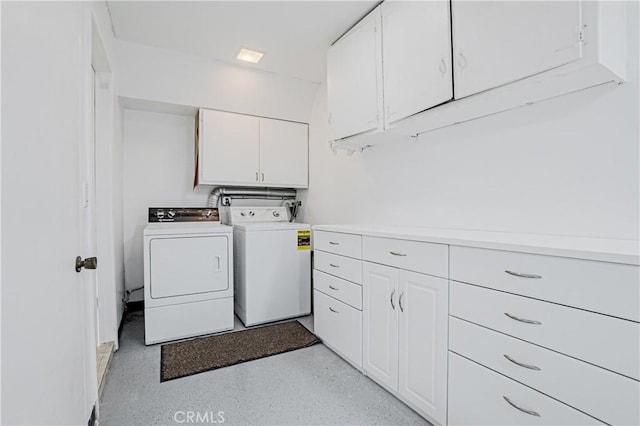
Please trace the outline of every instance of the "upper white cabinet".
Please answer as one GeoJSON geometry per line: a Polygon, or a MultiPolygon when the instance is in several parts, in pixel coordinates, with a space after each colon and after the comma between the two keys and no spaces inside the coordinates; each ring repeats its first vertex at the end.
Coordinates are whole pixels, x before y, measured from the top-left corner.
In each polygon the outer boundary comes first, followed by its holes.
{"type": "Polygon", "coordinates": [[[455,49],[455,99],[460,98],[509,83],[580,59],[582,50],[581,1],[482,1],[452,0],[453,30],[453,37],[455,49]]]}
{"type": "Polygon", "coordinates": [[[197,151],[196,176],[198,184],[236,184],[250,185],[258,183],[259,159],[259,118],[257,117],[212,110],[200,110],[199,114],[197,131],[198,147],[197,151]]]}
{"type": "Polygon", "coordinates": [[[304,188],[308,187],[308,125],[306,124],[211,110],[202,109],[198,112],[196,139],[196,171],[195,185],[227,185],[304,188]]]}
{"type": "Polygon", "coordinates": [[[383,48],[383,67],[385,126],[387,128],[397,121],[452,99],[453,93],[451,58],[451,37],[449,0],[419,2],[386,2],[381,5],[383,48]]]}
{"type": "Polygon", "coordinates": [[[385,2],[369,14],[330,48],[327,60],[328,119],[333,140],[380,132],[390,127],[397,121],[452,99],[453,95],[451,53],[450,5],[448,0],[424,2],[385,2]]]}
{"type": "Polygon", "coordinates": [[[607,83],[625,82],[627,71],[627,10],[629,2],[572,0],[562,1],[496,1],[442,0],[419,2],[385,1],[330,48],[328,56],[328,106],[334,147],[355,150],[386,141],[418,136],[431,130],[449,126],[607,83]]]}
{"type": "Polygon", "coordinates": [[[260,118],[260,182],[268,186],[295,187],[306,188],[308,184],[308,125],[300,123],[279,120],[260,118]]]}
{"type": "Polygon", "coordinates": [[[361,21],[330,48],[327,58],[327,78],[328,106],[329,114],[328,119],[333,139],[339,139],[369,131],[378,129],[381,124],[379,120],[382,96],[381,89],[381,50],[380,11],[378,7],[361,21]]]}

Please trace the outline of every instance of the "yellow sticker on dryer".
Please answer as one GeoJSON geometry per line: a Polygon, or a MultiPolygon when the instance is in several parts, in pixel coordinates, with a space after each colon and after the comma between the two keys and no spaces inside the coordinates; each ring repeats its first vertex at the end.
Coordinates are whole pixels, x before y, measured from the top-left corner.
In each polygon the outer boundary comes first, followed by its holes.
{"type": "Polygon", "coordinates": [[[309,230],[298,230],[297,237],[297,249],[300,250],[310,250],[311,246],[311,231],[309,230]]]}

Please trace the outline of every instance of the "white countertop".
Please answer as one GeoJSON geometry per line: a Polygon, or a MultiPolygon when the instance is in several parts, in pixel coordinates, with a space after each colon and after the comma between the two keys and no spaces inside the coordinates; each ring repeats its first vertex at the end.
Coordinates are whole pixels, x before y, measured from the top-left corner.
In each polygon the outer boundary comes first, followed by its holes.
{"type": "Polygon", "coordinates": [[[602,261],[626,264],[640,265],[640,241],[634,240],[601,239],[550,235],[522,234],[454,229],[424,228],[383,227],[356,225],[316,225],[311,228],[318,231],[326,231],[419,241],[511,251],[602,261]]]}

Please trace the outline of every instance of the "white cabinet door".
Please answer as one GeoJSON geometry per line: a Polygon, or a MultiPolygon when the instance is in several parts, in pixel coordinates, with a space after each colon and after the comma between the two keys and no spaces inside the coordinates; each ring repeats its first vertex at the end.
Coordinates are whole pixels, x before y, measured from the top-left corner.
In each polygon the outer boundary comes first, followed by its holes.
{"type": "Polygon", "coordinates": [[[447,367],[448,293],[447,280],[407,271],[399,271],[399,295],[398,306],[400,310],[399,363],[399,394],[441,424],[446,424],[447,367]]]}
{"type": "Polygon", "coordinates": [[[211,110],[200,110],[198,175],[200,184],[243,184],[254,185],[258,183],[259,173],[259,118],[250,116],[211,110]]]}
{"type": "Polygon", "coordinates": [[[574,61],[581,57],[580,31],[581,27],[581,4],[580,0],[564,1],[480,1],[452,0],[455,97],[457,99],[518,80],[574,61]]]}
{"type": "Polygon", "coordinates": [[[363,368],[369,377],[395,391],[398,385],[398,269],[365,262],[363,266],[363,368]]]}
{"type": "Polygon", "coordinates": [[[260,123],[260,182],[268,186],[281,186],[306,188],[308,184],[308,124],[261,118],[260,123]]]}
{"type": "Polygon", "coordinates": [[[453,95],[451,56],[450,0],[437,0],[422,2],[384,2],[381,7],[382,19],[385,121],[389,124],[452,99],[453,95]]]}
{"type": "Polygon", "coordinates": [[[381,50],[380,39],[380,11],[376,9],[361,21],[329,49],[327,60],[327,84],[329,121],[332,139],[339,139],[375,129],[379,126],[379,110],[381,106],[381,67],[380,54],[381,50]]]}

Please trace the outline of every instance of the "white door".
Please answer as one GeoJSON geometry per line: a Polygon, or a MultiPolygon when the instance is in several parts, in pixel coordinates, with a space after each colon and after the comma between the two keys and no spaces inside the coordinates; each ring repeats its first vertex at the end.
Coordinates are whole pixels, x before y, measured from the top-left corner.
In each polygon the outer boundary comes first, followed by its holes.
{"type": "Polygon", "coordinates": [[[452,99],[453,92],[451,56],[450,0],[436,0],[419,2],[384,2],[381,7],[382,18],[385,121],[387,125],[452,99]]]}
{"type": "Polygon", "coordinates": [[[308,184],[308,124],[262,118],[260,118],[260,182],[268,186],[277,186],[307,188],[308,184]]]}
{"type": "Polygon", "coordinates": [[[363,368],[370,378],[396,391],[398,384],[398,269],[392,268],[363,261],[363,368]]]}
{"type": "Polygon", "coordinates": [[[455,97],[457,99],[515,81],[576,60],[581,57],[581,46],[579,33],[581,29],[581,4],[580,0],[564,1],[480,1],[452,0],[455,97]]]}
{"type": "Polygon", "coordinates": [[[446,424],[446,418],[448,327],[448,286],[446,280],[422,274],[406,271],[399,271],[399,297],[398,306],[400,310],[399,363],[399,393],[405,398],[441,424],[446,424]]]}
{"type": "Polygon", "coordinates": [[[2,2],[2,210],[2,424],[86,424],[96,395],[95,342],[87,339],[95,331],[90,319],[93,315],[92,303],[85,304],[86,297],[91,297],[87,271],[75,272],[75,257],[91,255],[84,252],[85,231],[82,218],[81,147],[89,136],[90,103],[90,22],[86,5],[78,2],[2,2]]]}
{"type": "Polygon", "coordinates": [[[211,110],[200,110],[199,137],[199,175],[201,184],[240,184],[255,185],[259,180],[259,117],[211,110]]]}
{"type": "Polygon", "coordinates": [[[378,8],[367,16],[329,49],[327,60],[327,78],[328,106],[330,131],[332,139],[339,139],[379,128],[379,122],[382,94],[380,18],[380,13],[378,8]]]}

